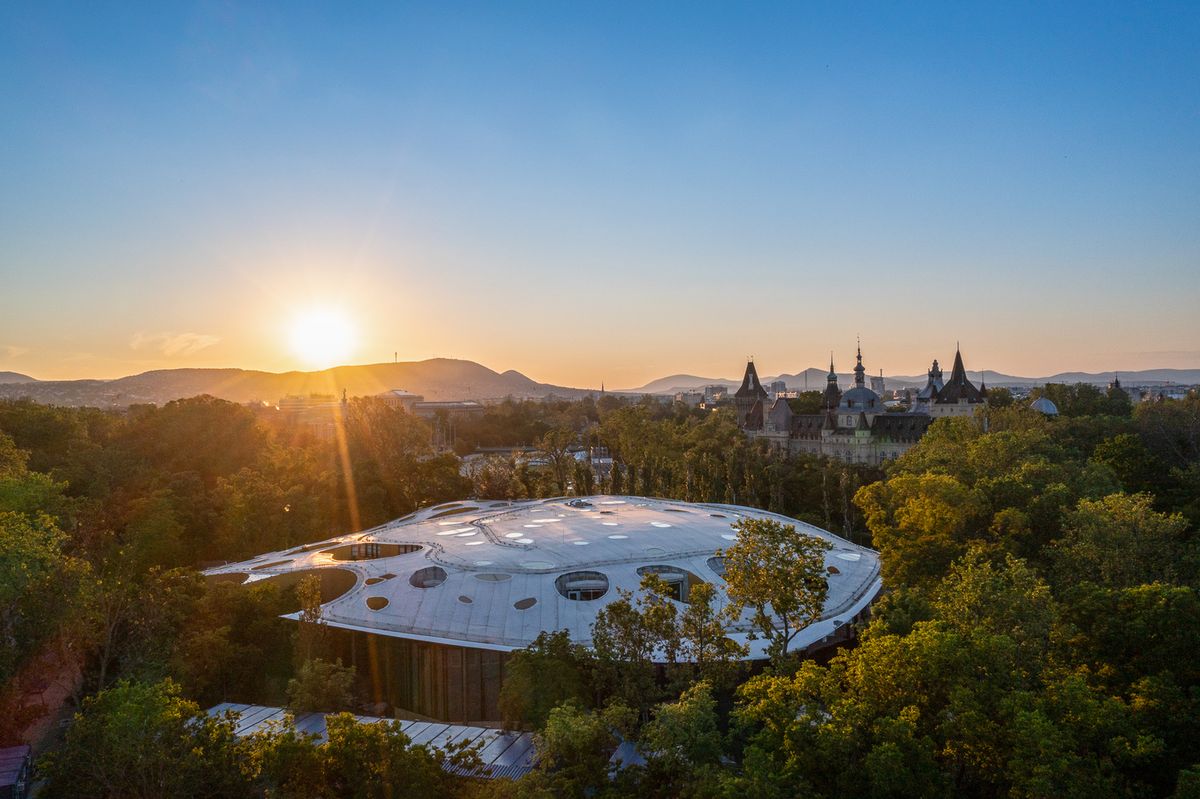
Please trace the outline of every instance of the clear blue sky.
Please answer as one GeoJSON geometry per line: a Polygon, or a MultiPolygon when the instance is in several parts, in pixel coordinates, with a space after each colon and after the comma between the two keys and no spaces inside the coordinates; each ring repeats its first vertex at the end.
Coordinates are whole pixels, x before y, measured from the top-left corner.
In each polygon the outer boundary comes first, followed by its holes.
{"type": "Polygon", "coordinates": [[[287,321],[301,309],[330,307],[355,319],[355,362],[452,355],[563,384],[631,386],[672,371],[733,376],[752,352],[765,374],[819,365],[833,348],[847,367],[859,333],[871,372],[915,373],[962,341],[969,367],[1024,374],[1200,364],[1200,4],[788,4],[438,3],[433,4],[37,3],[0,5],[0,367],[44,377],[113,376],[164,366],[225,365],[278,369],[299,365],[286,343],[287,321]]]}

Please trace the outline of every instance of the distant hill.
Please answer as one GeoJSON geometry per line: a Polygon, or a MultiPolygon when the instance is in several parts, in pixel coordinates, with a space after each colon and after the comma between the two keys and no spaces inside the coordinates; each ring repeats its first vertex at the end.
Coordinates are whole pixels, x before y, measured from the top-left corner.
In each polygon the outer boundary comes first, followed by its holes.
{"type": "MultiPolygon", "coordinates": [[[[981,372],[968,370],[968,377],[977,384],[984,378],[987,386],[1034,386],[1049,383],[1087,383],[1106,386],[1112,379],[1113,373],[1066,372],[1044,377],[1020,377],[988,370],[981,372]]],[[[739,386],[741,381],[681,374],[657,379],[637,389],[629,389],[627,393],[673,394],[680,391],[692,390],[708,385],[739,386]]],[[[1200,369],[1150,369],[1118,373],[1123,383],[1129,385],[1158,385],[1168,383],[1188,385],[1200,384],[1200,369]]],[[[810,368],[801,372],[771,376],[760,374],[760,380],[766,386],[777,380],[783,380],[791,390],[804,390],[806,374],[808,390],[823,390],[828,372],[820,368],[810,368]]],[[[923,387],[927,380],[927,374],[917,375],[885,375],[886,385],[890,388],[923,387]]],[[[853,373],[839,374],[839,383],[843,389],[853,383],[853,373]]],[[[943,366],[944,374],[949,375],[949,364],[943,366]]]]}
{"type": "Polygon", "coordinates": [[[684,374],[679,374],[658,379],[636,389],[629,389],[627,393],[650,394],[663,394],[700,388],[710,385],[740,385],[740,379],[736,381],[720,378],[708,378],[684,374]]]}
{"type": "Polygon", "coordinates": [[[345,366],[314,372],[275,373],[240,369],[180,369],[158,370],[112,380],[38,381],[0,386],[0,398],[28,398],[41,403],[77,406],[120,407],[142,403],[160,404],[176,399],[206,394],[236,402],[263,401],[273,403],[287,395],[315,393],[356,396],[372,395],[391,389],[404,389],[424,396],[428,400],[487,399],[508,397],[539,398],[552,394],[564,397],[581,397],[591,391],[539,383],[516,371],[499,373],[472,361],[439,358],[426,361],[345,366]]]}
{"type": "Polygon", "coordinates": [[[8,371],[0,371],[0,385],[7,384],[21,384],[25,383],[38,382],[35,378],[19,373],[8,371]]]}

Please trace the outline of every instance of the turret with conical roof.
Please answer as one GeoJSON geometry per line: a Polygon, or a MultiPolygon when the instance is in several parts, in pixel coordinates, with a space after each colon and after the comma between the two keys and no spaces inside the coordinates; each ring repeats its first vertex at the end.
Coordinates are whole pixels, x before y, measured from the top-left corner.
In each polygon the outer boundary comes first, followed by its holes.
{"type": "Polygon", "coordinates": [[[822,407],[826,409],[832,409],[837,408],[841,397],[841,391],[838,385],[838,379],[834,367],[833,357],[831,352],[829,372],[827,376],[827,385],[823,396],[822,407]]]}
{"type": "Polygon", "coordinates": [[[761,384],[752,358],[747,363],[743,379],[734,396],[735,406],[740,427],[746,428],[754,418],[755,405],[759,406],[757,417],[759,427],[761,427],[762,409],[762,404],[769,396],[761,384]]]}
{"type": "Polygon", "coordinates": [[[938,405],[957,404],[978,404],[985,401],[984,396],[967,377],[960,349],[956,345],[956,352],[951,375],[944,385],[937,393],[934,403],[938,405]]]}

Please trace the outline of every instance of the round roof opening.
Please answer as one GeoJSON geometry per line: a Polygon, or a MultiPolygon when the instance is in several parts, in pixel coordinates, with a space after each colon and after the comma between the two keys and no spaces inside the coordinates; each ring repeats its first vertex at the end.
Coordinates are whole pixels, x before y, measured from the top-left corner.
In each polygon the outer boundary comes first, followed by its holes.
{"type": "Polygon", "coordinates": [[[395,544],[375,542],[360,542],[356,543],[345,544],[322,551],[332,556],[335,560],[346,561],[353,561],[366,560],[410,554],[422,550],[421,546],[409,544],[395,544]]]}
{"type": "Polygon", "coordinates": [[[724,579],[726,570],[725,557],[721,556],[714,556],[707,559],[706,563],[710,570],[720,577],[724,579]]]}
{"type": "Polygon", "coordinates": [[[604,596],[609,588],[609,581],[606,575],[597,571],[578,571],[560,575],[555,582],[555,587],[564,598],[575,601],[588,601],[598,599],[604,596]]]}
{"type": "Polygon", "coordinates": [[[410,584],[417,588],[431,588],[439,586],[446,580],[448,575],[443,568],[436,566],[432,566],[418,570],[411,575],[409,579],[410,584]]]}
{"type": "Polygon", "coordinates": [[[525,610],[532,607],[537,603],[537,599],[533,597],[528,597],[518,600],[513,603],[513,607],[518,610],[525,610]]]}
{"type": "Polygon", "coordinates": [[[386,597],[372,596],[366,598],[366,605],[373,611],[377,611],[387,607],[389,601],[386,597]]]}
{"type": "Polygon", "coordinates": [[[687,570],[675,566],[655,564],[640,567],[636,570],[639,576],[656,575],[667,584],[671,598],[681,602],[687,602],[691,586],[704,582],[698,576],[687,570]]]}
{"type": "Polygon", "coordinates": [[[475,579],[486,582],[502,582],[511,580],[511,575],[504,573],[480,573],[475,575],[475,579]]]}

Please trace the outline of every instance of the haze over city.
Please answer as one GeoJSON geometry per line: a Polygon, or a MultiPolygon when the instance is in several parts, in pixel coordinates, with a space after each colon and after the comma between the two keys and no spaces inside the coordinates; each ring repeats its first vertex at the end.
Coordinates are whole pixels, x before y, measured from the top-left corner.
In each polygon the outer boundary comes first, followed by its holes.
{"type": "Polygon", "coordinates": [[[443,356],[466,358],[558,385],[632,387],[672,373],[733,377],[750,353],[772,374],[824,364],[831,349],[847,370],[860,334],[871,371],[918,375],[962,340],[973,368],[1021,374],[1200,366],[1200,218],[1200,18],[1185,5],[1073,7],[862,4],[854,7],[527,4],[287,9],[224,3],[4,6],[0,14],[0,135],[0,261],[5,287],[0,326],[0,368],[44,379],[121,376],[155,368],[232,366],[276,371],[443,356]]]}

